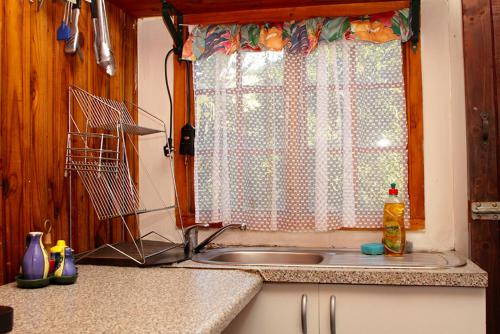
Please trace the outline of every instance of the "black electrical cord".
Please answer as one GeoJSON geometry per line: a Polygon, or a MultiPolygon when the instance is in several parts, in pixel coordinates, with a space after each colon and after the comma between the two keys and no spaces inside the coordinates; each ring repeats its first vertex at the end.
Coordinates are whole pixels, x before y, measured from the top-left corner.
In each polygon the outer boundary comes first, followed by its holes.
{"type": "Polygon", "coordinates": [[[165,81],[169,100],[170,108],[170,113],[169,132],[168,136],[167,143],[164,147],[164,152],[165,156],[170,156],[170,154],[174,152],[173,146],[173,142],[172,138],[173,132],[172,130],[173,126],[173,104],[168,78],[168,60],[170,56],[174,51],[174,47],[167,52],[167,53],[165,57],[164,65],[164,69],[165,81]]]}

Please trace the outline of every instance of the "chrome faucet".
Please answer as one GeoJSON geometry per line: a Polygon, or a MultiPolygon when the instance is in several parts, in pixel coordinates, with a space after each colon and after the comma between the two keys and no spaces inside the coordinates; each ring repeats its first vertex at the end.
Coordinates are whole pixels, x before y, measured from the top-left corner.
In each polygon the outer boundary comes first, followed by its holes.
{"type": "Polygon", "coordinates": [[[195,224],[184,229],[184,251],[185,255],[190,256],[194,253],[194,249],[198,244],[198,231],[199,227],[209,227],[208,223],[204,224],[195,224]]]}
{"type": "Polygon", "coordinates": [[[184,241],[185,239],[184,247],[184,251],[186,255],[190,256],[194,254],[198,253],[204,249],[207,245],[219,236],[225,231],[229,229],[235,228],[239,228],[241,230],[246,230],[247,226],[245,223],[236,223],[227,225],[219,229],[212,234],[203,241],[198,244],[198,227],[209,227],[209,224],[196,224],[189,227],[184,230],[184,241]]]}

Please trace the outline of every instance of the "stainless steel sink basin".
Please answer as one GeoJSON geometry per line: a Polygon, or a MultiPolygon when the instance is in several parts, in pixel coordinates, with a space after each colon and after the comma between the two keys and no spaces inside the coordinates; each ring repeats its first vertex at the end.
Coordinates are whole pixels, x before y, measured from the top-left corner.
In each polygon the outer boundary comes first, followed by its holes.
{"type": "Polygon", "coordinates": [[[194,255],[193,261],[217,265],[248,266],[304,266],[350,268],[383,268],[396,269],[400,268],[417,269],[438,269],[462,266],[466,264],[466,260],[452,253],[422,252],[407,254],[401,257],[396,257],[365,255],[353,250],[314,249],[300,248],[266,247],[242,247],[240,248],[225,248],[213,249],[194,255]]]}
{"type": "MultiPolygon", "coordinates": [[[[314,253],[294,252],[293,251],[287,252],[278,251],[272,252],[260,251],[231,251],[217,254],[209,259],[213,262],[231,263],[255,265],[263,264],[268,265],[316,265],[321,263],[324,259],[323,255],[314,253]]],[[[207,253],[203,253],[201,256],[211,253],[214,251],[208,251],[207,253]]]]}

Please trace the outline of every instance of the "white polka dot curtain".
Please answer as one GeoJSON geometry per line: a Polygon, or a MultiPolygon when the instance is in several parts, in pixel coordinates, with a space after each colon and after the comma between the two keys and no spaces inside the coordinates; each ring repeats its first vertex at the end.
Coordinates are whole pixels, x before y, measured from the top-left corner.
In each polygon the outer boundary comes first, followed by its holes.
{"type": "Polygon", "coordinates": [[[238,52],[228,56],[220,52],[194,63],[194,81],[197,131],[195,146],[195,197],[196,217],[197,223],[246,223],[249,229],[267,231],[325,231],[343,228],[376,228],[381,226],[384,201],[391,182],[396,182],[406,204],[407,217],[409,212],[407,185],[407,132],[401,42],[395,41],[379,44],[341,40],[322,44],[312,53],[308,55],[285,52],[238,52]]]}

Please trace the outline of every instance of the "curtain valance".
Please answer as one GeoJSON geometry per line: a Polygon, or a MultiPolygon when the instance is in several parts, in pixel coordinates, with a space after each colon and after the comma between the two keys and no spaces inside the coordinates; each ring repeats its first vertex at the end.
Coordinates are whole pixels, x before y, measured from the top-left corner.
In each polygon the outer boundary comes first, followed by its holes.
{"type": "Polygon", "coordinates": [[[247,51],[279,51],[284,49],[288,52],[308,54],[315,50],[320,42],[330,42],[341,39],[348,40],[358,40],[376,43],[382,43],[395,40],[408,41],[412,35],[410,25],[410,9],[404,9],[396,11],[359,17],[331,17],[327,18],[319,17],[302,20],[277,23],[234,25],[218,25],[196,26],[192,31],[188,39],[184,45],[182,59],[193,61],[208,57],[217,52],[224,53],[228,55],[240,50],[247,51]]]}

